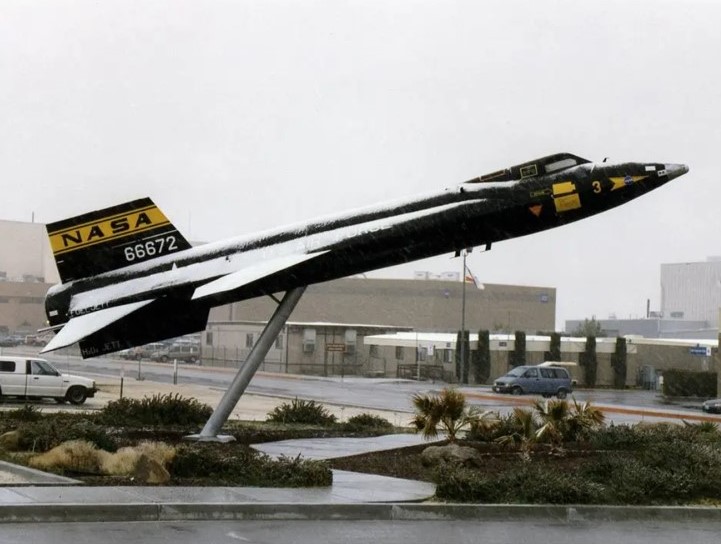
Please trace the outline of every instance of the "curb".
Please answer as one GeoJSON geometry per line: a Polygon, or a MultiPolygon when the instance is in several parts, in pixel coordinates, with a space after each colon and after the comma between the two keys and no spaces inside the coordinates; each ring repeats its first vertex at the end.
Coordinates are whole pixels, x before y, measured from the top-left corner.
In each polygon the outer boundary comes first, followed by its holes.
{"type": "Polygon", "coordinates": [[[680,522],[721,522],[721,507],[677,507],[610,506],[500,505],[443,504],[379,504],[375,503],[335,504],[215,503],[177,503],[173,504],[131,503],[127,504],[17,504],[0,506],[0,523],[124,521],[201,521],[224,520],[267,520],[286,521],[290,520],[385,521],[442,521],[463,520],[486,521],[517,521],[540,520],[544,522],[575,524],[602,522],[648,521],[680,522]]]}
{"type": "Polygon", "coordinates": [[[33,468],[2,461],[0,461],[0,470],[29,480],[26,484],[15,482],[7,486],[0,485],[0,488],[5,487],[11,487],[34,486],[40,485],[49,486],[57,486],[78,485],[83,483],[83,482],[70,478],[38,470],[33,468]]]}

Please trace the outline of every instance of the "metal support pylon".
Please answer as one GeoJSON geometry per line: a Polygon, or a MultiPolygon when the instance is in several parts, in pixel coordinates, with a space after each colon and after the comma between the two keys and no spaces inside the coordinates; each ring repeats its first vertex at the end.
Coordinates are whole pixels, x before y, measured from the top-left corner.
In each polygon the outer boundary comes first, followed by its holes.
{"type": "Polygon", "coordinates": [[[238,402],[271,347],[280,333],[283,327],[307,287],[304,286],[287,291],[253,347],[247,359],[240,369],[211,416],[199,434],[186,436],[186,440],[228,442],[235,439],[231,436],[218,434],[238,402]]]}

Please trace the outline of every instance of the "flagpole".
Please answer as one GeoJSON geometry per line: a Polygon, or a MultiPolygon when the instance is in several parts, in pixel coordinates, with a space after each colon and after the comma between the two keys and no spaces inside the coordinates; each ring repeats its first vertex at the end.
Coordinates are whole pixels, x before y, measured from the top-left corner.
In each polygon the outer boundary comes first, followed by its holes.
{"type": "Polygon", "coordinates": [[[465,248],[462,253],[463,268],[461,278],[462,276],[462,301],[461,324],[461,328],[460,365],[461,376],[459,376],[459,382],[463,385],[466,372],[465,343],[465,320],[466,298],[466,261],[467,251],[465,248]]]}

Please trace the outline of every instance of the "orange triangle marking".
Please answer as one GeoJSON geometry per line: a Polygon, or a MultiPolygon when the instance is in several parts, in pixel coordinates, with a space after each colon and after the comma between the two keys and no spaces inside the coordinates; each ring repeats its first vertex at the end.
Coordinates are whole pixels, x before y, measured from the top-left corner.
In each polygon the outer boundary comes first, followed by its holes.
{"type": "Polygon", "coordinates": [[[529,207],[529,211],[535,215],[536,217],[540,217],[540,216],[542,209],[542,205],[537,205],[529,207]]]}

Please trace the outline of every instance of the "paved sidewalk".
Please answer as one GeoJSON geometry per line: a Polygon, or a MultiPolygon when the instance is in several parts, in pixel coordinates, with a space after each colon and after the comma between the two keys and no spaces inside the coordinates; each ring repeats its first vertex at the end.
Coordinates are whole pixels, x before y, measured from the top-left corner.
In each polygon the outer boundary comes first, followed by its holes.
{"type": "MultiPolygon", "coordinates": [[[[432,497],[436,487],[430,483],[366,474],[333,470],[333,483],[330,487],[308,488],[131,486],[117,487],[89,487],[72,480],[9,464],[3,464],[0,469],[13,477],[7,486],[0,486],[0,522],[29,521],[49,521],[143,519],[155,519],[160,515],[214,518],[214,512],[234,511],[236,516],[245,511],[244,505],[262,504],[295,505],[336,505],[421,502],[432,497]]],[[[325,459],[394,448],[420,443],[419,436],[402,434],[366,439],[333,438],[314,440],[294,440],[258,445],[257,449],[271,455],[302,456],[309,459],[325,459]]]]}

